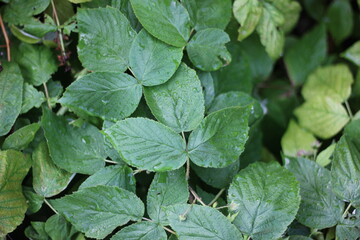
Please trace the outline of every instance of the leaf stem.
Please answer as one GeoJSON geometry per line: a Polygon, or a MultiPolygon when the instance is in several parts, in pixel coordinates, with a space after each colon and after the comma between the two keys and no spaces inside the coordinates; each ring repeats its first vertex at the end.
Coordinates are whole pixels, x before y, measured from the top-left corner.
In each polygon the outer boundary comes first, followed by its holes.
{"type": "Polygon", "coordinates": [[[56,115],[59,116],[61,116],[65,114],[68,109],[67,107],[63,106],[57,111],[56,115]]]}
{"type": "Polygon", "coordinates": [[[225,190],[225,188],[224,188],[220,190],[214,198],[208,205],[209,206],[210,206],[215,203],[225,190]]]}
{"type": "Polygon", "coordinates": [[[11,60],[11,55],[10,42],[5,28],[1,14],[0,15],[0,24],[5,41],[7,50],[7,59],[9,63],[11,60]]]}
{"type": "Polygon", "coordinates": [[[135,78],[135,75],[131,68],[129,67],[128,69],[135,78]]]}
{"type": "Polygon", "coordinates": [[[202,200],[193,189],[189,186],[189,189],[191,193],[194,197],[201,205],[206,206],[206,205],[202,200]]]}
{"type": "MultiPolygon", "coordinates": [[[[162,228],[172,234],[177,235],[175,234],[177,233],[172,230],[164,226],[162,226],[162,228]]],[[[155,222],[154,221],[148,218],[142,217],[143,220],[151,222],[155,222]]]]}
{"type": "MultiPolygon", "coordinates": [[[[190,176],[190,160],[188,156],[187,155],[186,162],[186,181],[188,181],[190,176]]],[[[186,146],[186,153],[187,151],[187,144],[184,132],[183,131],[181,132],[183,140],[186,146]]]]}
{"type": "Polygon", "coordinates": [[[105,162],[113,164],[120,164],[118,162],[110,160],[105,159],[105,162]]]}
{"type": "Polygon", "coordinates": [[[49,208],[56,214],[58,215],[59,214],[51,205],[46,199],[45,197],[44,200],[44,201],[49,208]]]}
{"type": "Polygon", "coordinates": [[[348,212],[352,205],[350,202],[349,204],[345,210],[342,216],[342,217],[344,220],[348,212]]]}
{"type": "Polygon", "coordinates": [[[350,117],[350,119],[353,119],[353,114],[351,110],[350,106],[347,100],[346,99],[345,104],[346,108],[350,117]]]}
{"type": "Polygon", "coordinates": [[[47,86],[46,83],[43,83],[43,85],[47,101],[47,102],[49,109],[52,109],[50,102],[50,99],[47,86]]]}
{"type": "Polygon", "coordinates": [[[53,13],[56,23],[58,30],[58,34],[61,50],[61,52],[63,56],[63,60],[66,61],[67,59],[65,48],[63,40],[63,36],[62,31],[60,27],[60,24],[57,12],[56,7],[53,0],[51,0],[51,2],[53,13]]]}

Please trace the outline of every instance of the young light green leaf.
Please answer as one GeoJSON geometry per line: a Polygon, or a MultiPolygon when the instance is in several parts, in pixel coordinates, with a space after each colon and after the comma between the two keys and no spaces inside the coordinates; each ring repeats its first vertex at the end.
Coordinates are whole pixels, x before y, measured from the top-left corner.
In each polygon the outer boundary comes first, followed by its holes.
{"type": "Polygon", "coordinates": [[[156,223],[147,221],[149,222],[141,222],[135,223],[122,229],[113,236],[112,236],[111,240],[162,240],[166,240],[167,236],[165,231],[161,226],[156,223]]]}
{"type": "Polygon", "coordinates": [[[50,236],[52,240],[71,240],[72,238],[78,231],[68,222],[66,220],[63,216],[56,214],[50,217],[49,217],[45,223],[45,229],[46,233],[50,236]]]}
{"type": "Polygon", "coordinates": [[[248,105],[252,105],[249,120],[249,125],[251,125],[263,115],[263,110],[259,102],[248,94],[243,92],[237,91],[231,91],[229,92],[220,94],[215,98],[208,111],[208,113],[210,113],[229,107],[244,107],[248,105]]]}
{"type": "Polygon", "coordinates": [[[132,169],[126,165],[117,165],[113,166],[106,167],[100,170],[93,175],[87,178],[79,187],[79,189],[100,185],[107,186],[116,186],[127,190],[135,193],[136,187],[136,181],[132,169]]]}
{"type": "Polygon", "coordinates": [[[19,64],[20,68],[25,80],[26,81],[31,84],[37,86],[47,82],[51,77],[52,74],[57,71],[58,66],[55,55],[53,53],[48,47],[41,45],[34,45],[23,43],[21,43],[18,47],[14,53],[14,57],[15,61],[19,64]]]}
{"type": "Polygon", "coordinates": [[[228,193],[228,201],[232,214],[237,214],[233,223],[237,226],[242,233],[247,235],[254,239],[263,240],[279,238],[294,219],[298,210],[300,202],[299,185],[292,173],[282,167],[277,162],[265,163],[259,162],[250,165],[246,168],[240,171],[230,186],[228,193]]]}
{"type": "Polygon", "coordinates": [[[250,106],[241,108],[237,107],[226,108],[209,114],[194,131],[190,134],[188,144],[188,153],[191,160],[197,165],[202,167],[223,168],[235,162],[243,151],[246,142],[248,138],[248,133],[249,129],[248,124],[248,119],[250,110],[250,106]]]}
{"type": "Polygon", "coordinates": [[[68,123],[64,117],[57,116],[45,108],[43,108],[43,114],[41,124],[48,144],[50,155],[54,163],[59,167],[69,172],[76,173],[93,174],[105,165],[105,159],[107,156],[104,138],[97,128],[91,125],[86,123],[79,127],[74,127],[68,124],[68,123]]]}
{"type": "Polygon", "coordinates": [[[33,140],[36,134],[40,127],[39,123],[32,123],[34,124],[26,125],[26,126],[19,129],[6,138],[2,146],[3,151],[4,150],[9,149],[19,150],[24,150],[33,140]]]}
{"type": "Polygon", "coordinates": [[[283,13],[285,20],[283,27],[285,33],[290,32],[296,24],[297,23],[300,16],[301,8],[301,6],[299,2],[294,0],[270,0],[270,1],[279,11],[283,13]]]}
{"type": "Polygon", "coordinates": [[[190,35],[190,20],[189,15],[187,11],[178,1],[174,0],[130,0],[132,6],[135,14],[142,25],[150,34],[170,45],[177,47],[183,47],[185,46],[190,35]]]}
{"type": "Polygon", "coordinates": [[[197,176],[207,184],[211,186],[219,189],[227,187],[232,181],[234,176],[236,175],[239,170],[240,165],[240,161],[235,161],[235,162],[223,168],[206,168],[200,167],[194,164],[190,167],[197,175],[197,176]]]}
{"type": "Polygon", "coordinates": [[[124,161],[131,165],[140,169],[160,172],[178,169],[186,162],[187,155],[185,151],[186,147],[182,138],[175,132],[162,124],[146,118],[129,118],[118,122],[104,131],[110,141],[114,147],[120,154],[124,161]]]}
{"type": "Polygon", "coordinates": [[[152,113],[159,121],[175,130],[177,132],[181,132],[190,131],[196,128],[204,117],[204,97],[202,91],[201,83],[196,74],[196,72],[182,63],[172,78],[164,84],[157,86],[144,88],[145,99],[152,113]]]}
{"type": "Polygon", "coordinates": [[[26,213],[27,214],[33,214],[37,212],[41,209],[42,206],[44,201],[44,197],[40,196],[37,194],[36,194],[34,190],[30,187],[23,186],[22,189],[23,195],[25,196],[28,207],[26,213]]]}
{"type": "Polygon", "coordinates": [[[166,208],[166,212],[171,226],[177,233],[179,240],[187,240],[228,239],[232,239],[241,240],[243,239],[241,234],[231,222],[222,214],[217,210],[213,208],[206,206],[193,205],[185,204],[176,204],[166,208]]]}
{"type": "Polygon", "coordinates": [[[39,14],[45,10],[49,4],[51,0],[34,0],[30,1],[16,0],[12,0],[8,3],[10,4],[5,5],[4,11],[4,21],[8,22],[8,23],[17,25],[20,24],[25,24],[32,19],[32,16],[35,15],[39,14]]]}
{"type": "Polygon", "coordinates": [[[313,155],[316,150],[315,147],[317,143],[317,141],[315,137],[309,132],[300,127],[294,120],[291,120],[287,129],[281,140],[281,144],[282,148],[283,151],[286,156],[291,156],[293,157],[307,155],[313,155]]]}
{"type": "Polygon", "coordinates": [[[20,70],[17,64],[4,62],[2,65],[3,69],[0,73],[0,124],[0,136],[7,134],[10,130],[18,116],[20,112],[22,103],[23,79],[20,70]]]}
{"type": "Polygon", "coordinates": [[[295,114],[299,121],[299,125],[309,130],[317,136],[324,139],[327,139],[335,135],[346,125],[349,120],[349,117],[344,107],[340,103],[336,102],[330,98],[315,98],[310,101],[306,102],[295,110],[295,114]]]}
{"type": "Polygon", "coordinates": [[[5,237],[8,233],[12,232],[17,226],[21,224],[25,216],[25,213],[27,209],[27,205],[26,200],[22,192],[21,184],[31,166],[31,161],[25,157],[23,153],[13,150],[8,150],[4,151],[0,151],[0,204],[1,208],[0,215],[0,236],[1,238],[5,237]]]}
{"type": "Polygon", "coordinates": [[[119,72],[96,72],[94,73],[88,74],[72,83],[66,90],[63,96],[59,101],[62,104],[71,108],[82,110],[91,115],[100,117],[105,120],[117,121],[129,116],[135,111],[140,101],[142,94],[142,89],[140,84],[136,80],[136,79],[127,74],[119,72]]]}
{"type": "Polygon", "coordinates": [[[344,52],[343,52],[341,56],[352,62],[359,67],[360,67],[360,41],[357,41],[349,48],[344,52]]]}
{"type": "Polygon", "coordinates": [[[189,14],[192,24],[197,31],[202,30],[209,28],[216,28],[224,30],[229,22],[231,18],[232,13],[231,12],[232,4],[231,0],[214,0],[210,1],[204,0],[186,0],[182,1],[189,14]]]}
{"type": "Polygon", "coordinates": [[[311,228],[323,229],[331,227],[337,224],[341,217],[344,205],[344,204],[341,200],[337,199],[331,188],[331,178],[330,171],[320,166],[313,161],[303,158],[293,158],[289,159],[285,159],[285,167],[291,171],[296,177],[300,184],[301,203],[297,218],[299,222],[311,228]]]}
{"type": "Polygon", "coordinates": [[[94,71],[117,72],[122,72],[126,70],[128,66],[128,62],[130,47],[135,37],[136,33],[131,27],[129,22],[125,16],[117,9],[108,7],[109,8],[85,9],[78,9],[77,18],[79,33],[78,54],[83,66],[94,71]]]}
{"type": "Polygon", "coordinates": [[[239,42],[246,38],[252,33],[253,33],[257,26],[263,13],[263,7],[261,2],[257,0],[235,0],[233,7],[233,12],[235,17],[240,24],[241,25],[238,31],[239,33],[238,38],[239,42]]]}
{"type": "Polygon", "coordinates": [[[287,71],[291,80],[295,85],[299,85],[303,84],[310,73],[312,72],[325,60],[327,52],[327,41],[326,30],[325,26],[322,24],[312,29],[312,30],[307,33],[285,52],[284,60],[286,65],[287,71]]]}
{"type": "Polygon", "coordinates": [[[168,225],[169,223],[163,208],[175,204],[186,203],[189,197],[188,184],[185,177],[185,172],[183,168],[177,170],[164,173],[157,173],[154,178],[149,188],[147,196],[147,211],[152,220],[163,225],[168,225]]]}
{"type": "Polygon", "coordinates": [[[327,148],[320,152],[316,158],[316,163],[323,167],[324,167],[330,164],[331,162],[331,157],[333,154],[334,150],[336,146],[336,144],[331,144],[331,145],[327,147],[327,148]]]}
{"type": "Polygon", "coordinates": [[[360,120],[353,120],[345,129],[345,134],[340,139],[336,146],[333,157],[331,172],[332,179],[331,179],[334,192],[342,199],[349,202],[356,207],[360,207],[360,142],[358,138],[360,133],[360,120]]]}
{"type": "Polygon", "coordinates": [[[351,84],[354,82],[352,74],[350,70],[347,65],[341,64],[329,66],[319,68],[313,73],[309,77],[305,83],[302,89],[302,94],[305,100],[310,100],[314,98],[328,97],[335,101],[340,103],[346,101],[349,97],[351,93],[351,84]]]}
{"type": "Polygon", "coordinates": [[[263,2],[263,13],[258,25],[256,29],[259,34],[261,43],[264,45],[267,52],[272,59],[277,59],[282,53],[285,40],[284,32],[282,27],[285,22],[285,18],[281,11],[271,4],[267,2],[263,2]]]}
{"type": "Polygon", "coordinates": [[[153,86],[162,84],[169,80],[174,73],[180,65],[183,54],[182,48],[174,47],[166,44],[150,35],[145,29],[140,31],[132,44],[130,52],[129,61],[130,66],[136,78],[142,85],[147,86],[153,86]]]}
{"type": "Polygon", "coordinates": [[[101,239],[105,238],[108,235],[117,227],[126,224],[129,220],[136,221],[141,219],[144,213],[144,206],[141,200],[132,192],[112,186],[96,186],[82,189],[70,195],[54,200],[49,201],[55,209],[64,216],[69,222],[73,224],[75,228],[82,232],[84,232],[86,237],[101,239]]]}
{"type": "Polygon", "coordinates": [[[44,140],[37,147],[34,151],[32,155],[32,165],[33,181],[33,185],[35,192],[41,196],[48,198],[58,194],[66,188],[73,176],[73,174],[67,172],[57,167],[53,162],[49,154],[48,146],[44,140]]]}
{"type": "Polygon", "coordinates": [[[231,55],[228,51],[225,45],[230,39],[227,33],[220,29],[209,28],[202,30],[198,31],[191,39],[186,48],[189,57],[192,63],[198,68],[204,71],[213,71],[217,70],[222,67],[228,65],[231,61],[231,55]]]}
{"type": "Polygon", "coordinates": [[[23,98],[21,110],[21,113],[25,113],[27,112],[34,107],[39,108],[44,101],[45,101],[45,97],[43,92],[39,91],[31,85],[27,83],[24,83],[23,92],[23,98]]]}
{"type": "Polygon", "coordinates": [[[327,26],[336,44],[339,44],[348,37],[349,37],[352,32],[354,24],[353,19],[353,11],[350,2],[341,0],[336,0],[328,7],[326,15],[327,22],[327,26]]]}

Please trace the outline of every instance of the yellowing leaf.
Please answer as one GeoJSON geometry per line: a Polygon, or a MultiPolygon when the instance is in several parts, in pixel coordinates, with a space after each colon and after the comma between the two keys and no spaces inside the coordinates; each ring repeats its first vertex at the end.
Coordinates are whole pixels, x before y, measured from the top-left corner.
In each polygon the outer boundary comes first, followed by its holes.
{"type": "Polygon", "coordinates": [[[238,39],[240,41],[244,39],[250,35],[256,28],[256,27],[260,20],[263,11],[261,3],[257,0],[236,0],[234,3],[233,8],[233,12],[235,17],[240,24],[241,25],[238,31],[239,32],[238,39]]]}
{"type": "Polygon", "coordinates": [[[313,133],[320,138],[327,139],[337,134],[346,124],[349,120],[349,117],[344,107],[340,103],[336,102],[330,98],[316,98],[306,102],[294,111],[299,121],[299,124],[313,133]]]}

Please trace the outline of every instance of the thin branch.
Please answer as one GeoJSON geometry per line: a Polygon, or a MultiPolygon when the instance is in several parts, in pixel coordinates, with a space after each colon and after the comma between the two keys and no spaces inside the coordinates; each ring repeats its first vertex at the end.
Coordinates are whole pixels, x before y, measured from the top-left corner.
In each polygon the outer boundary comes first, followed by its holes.
{"type": "Polygon", "coordinates": [[[11,60],[11,57],[10,42],[5,28],[1,14],[0,15],[0,24],[5,41],[7,50],[7,59],[10,63],[11,60]]]}
{"type": "Polygon", "coordinates": [[[220,209],[229,208],[229,207],[230,206],[226,205],[224,206],[223,206],[215,208],[215,209],[220,210],[220,209]]]}
{"type": "Polygon", "coordinates": [[[118,162],[110,160],[105,159],[105,162],[113,164],[120,164],[118,162]]]}
{"type": "Polygon", "coordinates": [[[194,197],[201,205],[206,206],[206,205],[202,200],[193,189],[189,186],[189,189],[191,193],[194,197]]]}
{"type": "MultiPolygon", "coordinates": [[[[162,228],[172,234],[177,235],[175,234],[177,233],[172,230],[164,226],[162,226],[162,228]]],[[[154,221],[148,218],[142,217],[143,220],[151,222],[155,222],[154,221]]]]}
{"type": "Polygon", "coordinates": [[[353,114],[351,110],[350,106],[347,100],[345,101],[345,105],[350,117],[350,119],[353,119],[353,114]]]}
{"type": "Polygon", "coordinates": [[[66,51],[65,50],[65,46],[63,40],[63,36],[62,31],[60,27],[60,24],[57,12],[56,7],[53,0],[51,0],[51,2],[53,13],[58,30],[58,36],[59,40],[61,49],[61,53],[62,53],[64,59],[62,60],[66,61],[67,59],[66,51]]]}
{"type": "Polygon", "coordinates": [[[46,83],[43,83],[43,87],[44,87],[45,94],[47,101],[47,102],[49,109],[52,109],[50,102],[50,99],[47,86],[46,83]]]}
{"type": "Polygon", "coordinates": [[[347,215],[347,214],[350,209],[352,205],[351,203],[350,203],[345,210],[342,216],[343,220],[347,215]]]}
{"type": "Polygon", "coordinates": [[[44,201],[49,208],[53,211],[54,211],[55,214],[59,214],[51,205],[44,197],[44,201]]]}
{"type": "Polygon", "coordinates": [[[209,206],[210,206],[215,203],[225,190],[225,188],[224,188],[220,190],[214,198],[208,205],[209,206]]]}

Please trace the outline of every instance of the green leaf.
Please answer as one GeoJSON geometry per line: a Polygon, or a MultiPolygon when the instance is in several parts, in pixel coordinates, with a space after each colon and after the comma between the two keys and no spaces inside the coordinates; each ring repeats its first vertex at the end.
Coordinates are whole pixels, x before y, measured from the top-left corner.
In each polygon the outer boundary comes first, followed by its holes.
{"type": "Polygon", "coordinates": [[[181,2],[187,10],[190,16],[191,22],[197,31],[202,30],[209,28],[216,28],[224,30],[229,22],[231,18],[232,14],[231,10],[232,6],[231,0],[214,0],[210,1],[204,0],[185,0],[181,2]]]}
{"type": "Polygon", "coordinates": [[[353,19],[353,11],[350,2],[345,0],[334,0],[327,10],[326,16],[327,22],[327,26],[336,44],[340,44],[344,40],[350,36],[352,32],[354,24],[353,19]]]}
{"type": "Polygon", "coordinates": [[[51,158],[57,166],[69,172],[76,173],[93,174],[105,165],[105,159],[107,155],[105,151],[105,143],[104,138],[97,128],[87,123],[80,127],[74,127],[68,124],[64,117],[57,116],[45,108],[43,108],[43,114],[41,122],[47,141],[51,158]]]}
{"type": "Polygon", "coordinates": [[[111,2],[111,6],[121,10],[120,11],[129,19],[129,21],[134,30],[136,30],[138,33],[142,28],[142,27],[135,15],[131,5],[130,0],[112,0],[111,2]]]}
{"type": "Polygon", "coordinates": [[[20,112],[22,103],[23,79],[20,70],[17,64],[4,62],[2,64],[3,69],[0,73],[0,124],[0,136],[7,134],[10,130],[18,116],[20,112]]]}
{"type": "Polygon", "coordinates": [[[248,138],[248,133],[249,129],[248,124],[248,118],[250,110],[249,106],[241,108],[237,107],[226,108],[209,114],[194,131],[190,134],[188,144],[188,153],[191,160],[197,165],[202,167],[223,168],[235,162],[244,150],[244,146],[248,138]]]}
{"type": "Polygon", "coordinates": [[[197,74],[201,82],[202,87],[203,91],[204,99],[205,109],[208,109],[214,99],[215,95],[215,85],[214,80],[210,72],[197,72],[197,74]]]}
{"type": "Polygon", "coordinates": [[[206,206],[193,205],[185,204],[177,204],[166,208],[166,213],[170,222],[170,226],[176,231],[178,236],[180,240],[187,240],[228,239],[232,239],[241,240],[243,239],[240,232],[236,228],[228,219],[217,210],[213,208],[206,206]]]}
{"type": "Polygon", "coordinates": [[[359,67],[360,67],[360,41],[358,41],[356,42],[344,52],[341,55],[342,57],[347,59],[348,60],[352,62],[359,67]]]}
{"type": "Polygon", "coordinates": [[[167,238],[166,232],[164,230],[161,226],[155,223],[151,222],[147,221],[149,222],[141,222],[135,223],[122,229],[111,238],[111,240],[162,240],[166,240],[167,238]]]}
{"type": "Polygon", "coordinates": [[[118,10],[113,8],[107,7],[109,8],[85,9],[78,9],[77,17],[79,34],[78,53],[83,66],[93,71],[122,72],[126,70],[128,66],[128,62],[130,47],[135,37],[136,33],[131,27],[129,22],[125,16],[118,10]]]}
{"type": "Polygon", "coordinates": [[[169,80],[179,66],[183,55],[183,51],[182,48],[179,48],[168,45],[150,35],[147,31],[143,29],[138,34],[133,43],[131,47],[129,61],[130,66],[136,78],[142,85],[147,86],[153,86],[162,84],[169,80]]]}
{"type": "Polygon", "coordinates": [[[32,45],[24,43],[21,43],[16,51],[14,56],[15,60],[19,65],[25,80],[26,81],[31,84],[37,86],[47,82],[50,79],[52,74],[57,70],[58,66],[56,59],[54,55],[50,49],[44,46],[40,45],[32,45]]]}
{"type": "Polygon", "coordinates": [[[113,121],[120,120],[131,115],[135,110],[139,103],[142,95],[141,85],[136,80],[136,79],[127,74],[119,72],[115,72],[111,73],[107,72],[97,72],[88,74],[72,83],[66,90],[63,96],[59,101],[62,104],[71,108],[79,109],[93,116],[97,116],[105,120],[111,120],[113,121]]]}
{"type": "Polygon", "coordinates": [[[33,183],[33,187],[36,193],[46,198],[51,197],[60,193],[66,188],[73,176],[73,174],[67,172],[57,167],[53,162],[49,154],[48,146],[44,140],[37,147],[34,151],[32,155],[32,163],[33,183]]]}
{"type": "Polygon", "coordinates": [[[80,185],[79,189],[101,185],[106,186],[115,186],[135,193],[136,189],[136,181],[132,169],[126,165],[116,165],[112,166],[106,167],[100,170],[93,175],[89,177],[80,185]]]}
{"type": "Polygon", "coordinates": [[[149,188],[147,196],[147,212],[151,218],[153,220],[163,225],[168,225],[169,223],[163,208],[174,204],[187,203],[189,196],[188,184],[185,177],[185,172],[183,168],[180,169],[163,173],[157,173],[154,178],[149,188]]]}
{"type": "Polygon", "coordinates": [[[272,162],[267,164],[259,162],[250,165],[246,168],[240,171],[230,186],[228,193],[228,200],[231,212],[236,214],[234,223],[242,233],[247,235],[254,239],[262,240],[279,238],[294,219],[299,207],[300,202],[299,185],[292,173],[282,167],[277,162],[272,162]]]}
{"type": "Polygon", "coordinates": [[[238,38],[239,42],[243,40],[253,33],[257,26],[263,13],[263,7],[261,2],[257,0],[235,0],[233,7],[233,12],[235,17],[240,24],[241,25],[238,31],[239,33],[238,38]]]}
{"type": "Polygon", "coordinates": [[[300,16],[301,8],[301,6],[299,2],[294,0],[270,0],[271,3],[284,15],[285,21],[283,27],[283,28],[286,33],[291,31],[297,23],[300,16]]]}
{"type": "Polygon", "coordinates": [[[93,0],[67,0],[70,2],[77,4],[86,2],[90,2],[93,0]]]}
{"type": "Polygon", "coordinates": [[[274,6],[267,2],[263,2],[263,13],[258,25],[256,29],[259,34],[261,43],[264,45],[267,52],[272,59],[277,59],[281,55],[283,51],[284,41],[285,41],[284,32],[282,27],[285,22],[285,18],[281,11],[274,6]]]}
{"type": "Polygon", "coordinates": [[[251,125],[257,120],[261,117],[263,116],[263,110],[259,102],[248,94],[243,92],[237,91],[231,91],[226,93],[220,94],[215,98],[208,111],[208,113],[210,113],[229,107],[244,107],[248,105],[252,105],[249,120],[249,125],[251,125]]]}
{"type": "Polygon", "coordinates": [[[360,120],[355,120],[346,127],[344,136],[342,137],[336,145],[334,152],[331,170],[332,179],[332,184],[334,192],[343,200],[349,202],[356,207],[360,207],[360,142],[358,138],[360,131],[360,120]]]}
{"type": "Polygon", "coordinates": [[[44,201],[44,198],[35,193],[35,191],[30,187],[23,186],[22,191],[23,191],[23,195],[25,196],[27,204],[28,204],[28,208],[26,212],[26,214],[33,214],[39,211],[41,208],[44,201]]]}
{"type": "Polygon", "coordinates": [[[239,169],[240,163],[240,161],[235,161],[235,162],[223,168],[205,168],[197,166],[195,164],[191,166],[191,168],[197,175],[197,176],[207,184],[211,186],[219,189],[227,187],[232,181],[234,176],[236,175],[239,169]]]}
{"type": "Polygon", "coordinates": [[[31,166],[31,162],[20,152],[13,150],[7,150],[5,151],[0,151],[0,204],[1,208],[0,215],[0,237],[5,237],[9,233],[13,231],[17,226],[21,224],[24,218],[27,207],[26,199],[23,195],[21,185],[23,180],[27,174],[29,169],[31,166]]]}
{"type": "Polygon", "coordinates": [[[54,32],[58,31],[57,30],[57,27],[55,22],[49,15],[45,14],[43,22],[37,19],[32,18],[29,22],[25,24],[23,30],[31,35],[33,35],[40,38],[44,37],[47,33],[54,32]]]}
{"type": "Polygon", "coordinates": [[[339,223],[336,227],[336,238],[339,239],[354,240],[358,240],[360,235],[360,227],[359,229],[360,221],[360,216],[357,210],[356,211],[357,214],[351,215],[351,218],[349,219],[343,219],[341,223],[339,223]]]}
{"type": "Polygon", "coordinates": [[[316,158],[316,163],[323,167],[324,167],[330,164],[331,162],[331,157],[333,154],[336,144],[331,144],[331,145],[327,147],[327,148],[320,152],[316,158]]]}
{"type": "Polygon", "coordinates": [[[73,235],[74,236],[77,232],[77,230],[68,222],[66,220],[63,216],[56,214],[50,217],[49,217],[45,223],[45,230],[48,235],[54,240],[71,240],[73,235]]]}
{"type": "Polygon", "coordinates": [[[114,147],[120,154],[124,161],[131,165],[140,169],[160,172],[178,169],[185,163],[187,158],[185,150],[186,148],[184,141],[177,133],[162,124],[146,118],[128,118],[128,119],[120,121],[104,131],[110,141],[114,147]]]}
{"type": "Polygon", "coordinates": [[[306,102],[295,110],[295,114],[299,121],[300,126],[304,127],[313,133],[320,138],[327,139],[335,135],[346,125],[349,120],[349,117],[345,109],[341,104],[336,102],[330,98],[316,98],[306,102]]]}
{"type": "Polygon", "coordinates": [[[54,200],[49,201],[55,209],[64,216],[69,222],[73,224],[75,228],[82,232],[84,232],[86,237],[101,239],[106,237],[108,235],[117,227],[126,224],[129,220],[136,221],[141,219],[144,213],[144,206],[141,200],[132,192],[112,186],[96,186],[82,189],[70,195],[54,200]]]}
{"type": "Polygon", "coordinates": [[[204,71],[213,71],[217,70],[222,67],[228,65],[231,61],[231,55],[226,48],[225,44],[230,41],[228,34],[221,29],[209,28],[210,29],[201,30],[196,33],[191,39],[186,48],[189,57],[192,63],[198,68],[204,71]]]}
{"type": "Polygon", "coordinates": [[[291,156],[293,157],[307,155],[312,155],[316,152],[315,146],[317,145],[317,141],[315,137],[310,133],[302,128],[293,120],[291,120],[287,129],[281,140],[281,144],[282,148],[283,151],[286,156],[291,156]]]}
{"type": "Polygon", "coordinates": [[[43,222],[30,222],[31,225],[26,228],[24,232],[26,237],[33,240],[48,240],[50,239],[45,230],[45,223],[43,222]]]}
{"type": "Polygon", "coordinates": [[[309,76],[307,80],[302,89],[302,94],[305,99],[309,101],[314,98],[322,97],[326,97],[331,98],[335,101],[340,103],[346,101],[349,97],[351,93],[351,84],[354,82],[352,74],[350,70],[346,65],[342,64],[333,65],[319,68],[313,73],[309,76]]]}
{"type": "Polygon", "coordinates": [[[44,101],[45,101],[45,97],[43,93],[44,92],[39,91],[31,85],[27,83],[24,83],[23,92],[23,98],[21,110],[21,113],[25,113],[27,112],[34,107],[39,108],[44,101]]]}
{"type": "Polygon", "coordinates": [[[6,138],[2,146],[3,151],[4,150],[9,149],[20,150],[24,150],[33,140],[35,136],[35,135],[41,126],[37,123],[33,123],[33,124],[28,125],[19,129],[6,138]]]}
{"type": "Polygon", "coordinates": [[[313,161],[303,158],[292,158],[290,159],[285,159],[285,167],[291,171],[296,177],[300,184],[301,202],[297,217],[297,220],[301,223],[311,228],[323,229],[331,227],[337,224],[341,217],[344,205],[342,201],[336,198],[335,194],[331,191],[331,178],[330,171],[320,166],[313,161]]]}
{"type": "Polygon", "coordinates": [[[34,36],[20,29],[13,25],[10,25],[10,29],[12,34],[21,41],[25,43],[31,44],[35,44],[41,42],[41,38],[34,36]]]}
{"type": "Polygon", "coordinates": [[[132,6],[135,14],[138,19],[144,28],[151,34],[155,37],[168,44],[177,47],[184,47],[186,44],[190,36],[190,20],[189,15],[187,11],[178,1],[174,0],[130,0],[132,6]]]}
{"type": "Polygon", "coordinates": [[[308,75],[312,72],[325,60],[327,53],[327,41],[326,30],[325,26],[322,24],[314,28],[307,33],[299,40],[285,52],[284,60],[286,65],[287,71],[292,82],[296,85],[300,85],[304,83],[308,75]]]}
{"type": "Polygon", "coordinates": [[[45,10],[48,6],[50,2],[50,0],[34,0],[30,1],[16,0],[11,0],[5,7],[3,10],[4,16],[3,14],[4,20],[4,21],[9,23],[12,24],[25,24],[32,19],[32,16],[35,15],[39,14],[45,10]]]}
{"type": "Polygon", "coordinates": [[[325,0],[304,0],[303,2],[306,12],[314,19],[318,21],[321,20],[324,16],[327,5],[327,1],[325,0]]]}
{"type": "Polygon", "coordinates": [[[204,97],[202,91],[201,83],[196,74],[196,72],[182,63],[172,78],[164,84],[157,86],[144,88],[145,99],[152,113],[159,121],[175,130],[177,132],[181,132],[190,131],[196,128],[204,117],[204,97]]]}

